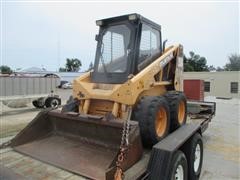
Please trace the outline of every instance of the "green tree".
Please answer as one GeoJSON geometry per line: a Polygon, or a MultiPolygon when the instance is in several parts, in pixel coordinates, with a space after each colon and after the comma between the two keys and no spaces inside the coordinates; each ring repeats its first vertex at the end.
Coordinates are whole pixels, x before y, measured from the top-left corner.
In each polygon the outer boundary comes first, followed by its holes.
{"type": "Polygon", "coordinates": [[[65,67],[67,72],[78,72],[79,71],[81,66],[82,66],[82,64],[80,60],[76,58],[72,59],[67,58],[66,61],[66,63],[65,67]]]}
{"type": "Polygon", "coordinates": [[[59,70],[59,72],[66,72],[66,68],[60,67],[59,70]]]}
{"type": "Polygon", "coordinates": [[[216,69],[213,65],[209,65],[211,66],[208,66],[208,71],[216,71],[216,69]]]}
{"type": "Polygon", "coordinates": [[[224,66],[224,70],[229,71],[240,71],[240,55],[238,54],[231,54],[228,58],[229,62],[225,64],[227,65],[224,66]]]}
{"type": "Polygon", "coordinates": [[[194,69],[192,65],[190,63],[187,57],[184,55],[184,71],[187,72],[194,71],[194,69]]]}
{"type": "Polygon", "coordinates": [[[0,67],[0,72],[3,74],[11,74],[13,72],[10,67],[6,66],[7,65],[3,65],[1,66],[0,67]]]}
{"type": "Polygon", "coordinates": [[[188,72],[191,71],[209,71],[207,64],[207,61],[205,57],[201,57],[200,55],[193,53],[195,52],[190,51],[189,53],[190,57],[186,57],[184,54],[184,71],[188,72]]]}
{"type": "Polygon", "coordinates": [[[66,61],[65,68],[61,67],[59,68],[59,72],[77,72],[79,71],[81,66],[82,66],[82,64],[80,60],[76,58],[72,58],[72,59],[67,58],[66,61]]]}

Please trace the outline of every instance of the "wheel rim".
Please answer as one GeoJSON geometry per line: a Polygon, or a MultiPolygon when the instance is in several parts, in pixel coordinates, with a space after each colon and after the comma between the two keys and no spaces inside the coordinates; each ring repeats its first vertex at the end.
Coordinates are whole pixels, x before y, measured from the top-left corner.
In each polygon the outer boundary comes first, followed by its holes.
{"type": "Polygon", "coordinates": [[[195,149],[194,158],[194,168],[195,174],[198,170],[200,165],[201,157],[201,148],[199,144],[198,143],[195,149]]]}
{"type": "Polygon", "coordinates": [[[51,107],[55,108],[58,107],[58,100],[57,99],[53,99],[51,102],[51,107]]]}
{"type": "Polygon", "coordinates": [[[167,125],[167,115],[166,111],[162,106],[157,113],[157,115],[155,121],[155,129],[158,136],[159,137],[163,136],[164,132],[165,133],[167,125]]]}
{"type": "Polygon", "coordinates": [[[184,173],[183,166],[179,164],[175,172],[175,180],[184,180],[184,173]]]}
{"type": "Polygon", "coordinates": [[[186,110],[184,101],[182,101],[184,100],[180,101],[178,108],[178,121],[181,125],[184,121],[185,117],[185,112],[186,110]]]}

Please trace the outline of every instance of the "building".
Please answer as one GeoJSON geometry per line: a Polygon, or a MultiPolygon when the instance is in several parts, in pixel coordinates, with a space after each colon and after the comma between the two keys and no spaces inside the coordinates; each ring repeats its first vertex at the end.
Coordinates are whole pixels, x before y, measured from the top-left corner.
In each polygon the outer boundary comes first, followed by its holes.
{"type": "Polygon", "coordinates": [[[240,92],[239,88],[240,80],[240,71],[222,71],[220,72],[184,72],[183,75],[184,79],[197,79],[204,80],[204,95],[207,96],[213,96],[225,98],[240,98],[240,92]]]}

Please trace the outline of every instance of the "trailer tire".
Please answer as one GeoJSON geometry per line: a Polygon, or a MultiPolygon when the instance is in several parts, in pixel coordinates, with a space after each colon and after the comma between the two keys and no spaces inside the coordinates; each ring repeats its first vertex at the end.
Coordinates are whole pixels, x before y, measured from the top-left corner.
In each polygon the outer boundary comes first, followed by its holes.
{"type": "Polygon", "coordinates": [[[53,109],[59,108],[57,107],[61,105],[61,101],[60,98],[54,97],[48,97],[45,102],[45,106],[48,108],[55,108],[53,109]]]}
{"type": "Polygon", "coordinates": [[[171,131],[175,130],[186,123],[187,115],[187,105],[186,98],[184,94],[185,93],[174,91],[170,91],[172,92],[168,92],[165,96],[168,101],[170,109],[171,119],[171,131]]]}
{"type": "Polygon", "coordinates": [[[178,150],[178,151],[175,152],[173,156],[171,161],[169,177],[168,179],[171,180],[179,179],[186,180],[188,179],[188,169],[187,160],[183,152],[178,150]]]}
{"type": "Polygon", "coordinates": [[[141,99],[138,104],[134,112],[134,116],[135,120],[139,122],[140,132],[142,141],[144,146],[146,147],[150,147],[158,142],[164,138],[169,133],[170,121],[170,115],[168,103],[164,97],[150,96],[146,96],[141,99]]]}
{"type": "Polygon", "coordinates": [[[32,101],[33,106],[37,108],[41,108],[38,104],[37,100],[33,100],[35,101],[32,101]]]}
{"type": "Polygon", "coordinates": [[[202,166],[203,156],[203,144],[201,135],[198,133],[196,133],[190,140],[186,147],[185,148],[185,152],[187,156],[188,166],[189,171],[188,174],[189,179],[194,180],[198,180],[200,176],[202,166]]]}
{"type": "Polygon", "coordinates": [[[45,104],[45,100],[42,96],[41,98],[39,98],[36,100],[32,101],[33,106],[37,108],[44,108],[45,104]]]}

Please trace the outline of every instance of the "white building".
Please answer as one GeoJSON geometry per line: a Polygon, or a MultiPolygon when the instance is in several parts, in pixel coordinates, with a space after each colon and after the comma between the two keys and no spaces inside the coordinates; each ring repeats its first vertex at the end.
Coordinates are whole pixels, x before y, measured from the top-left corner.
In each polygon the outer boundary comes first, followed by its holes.
{"type": "Polygon", "coordinates": [[[240,92],[239,88],[240,80],[240,71],[222,71],[220,72],[184,72],[183,75],[184,79],[197,79],[204,80],[204,91],[205,91],[204,95],[207,96],[213,96],[227,98],[240,98],[240,92]]]}

